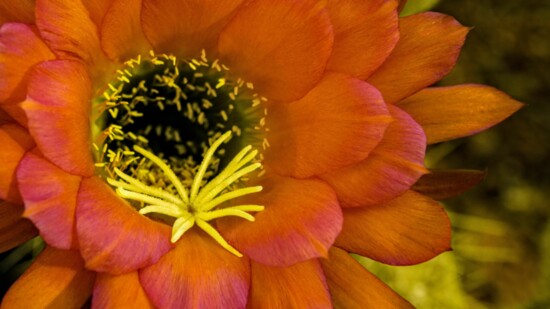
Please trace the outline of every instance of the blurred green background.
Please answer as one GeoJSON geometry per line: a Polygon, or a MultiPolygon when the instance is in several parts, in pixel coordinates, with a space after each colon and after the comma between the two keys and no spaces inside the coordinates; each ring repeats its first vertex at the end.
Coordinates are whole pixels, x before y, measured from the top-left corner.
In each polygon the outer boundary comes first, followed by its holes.
{"type": "Polygon", "coordinates": [[[489,171],[486,179],[478,186],[460,197],[445,201],[445,205],[450,214],[454,229],[453,250],[421,265],[409,267],[387,267],[362,258],[364,264],[419,308],[550,308],[550,159],[550,1],[542,0],[410,0],[402,14],[406,15],[427,9],[452,15],[462,24],[472,27],[456,68],[439,84],[448,85],[467,83],[479,83],[494,86],[526,104],[524,108],[500,125],[476,136],[429,147],[427,162],[430,167],[479,169],[489,171]]]}

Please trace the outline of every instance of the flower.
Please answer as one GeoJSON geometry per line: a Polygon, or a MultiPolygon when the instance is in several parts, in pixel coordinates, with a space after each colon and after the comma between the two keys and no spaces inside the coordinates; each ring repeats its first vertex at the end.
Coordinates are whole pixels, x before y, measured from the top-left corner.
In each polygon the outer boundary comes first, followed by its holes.
{"type": "MultiPolygon", "coordinates": [[[[6,4],[0,1],[0,103],[0,144],[6,146],[0,157],[0,198],[6,201],[1,210],[11,215],[0,222],[11,229],[27,223],[20,215],[31,220],[48,246],[8,292],[3,301],[3,307],[81,307],[91,295],[92,307],[210,307],[215,308],[270,307],[410,307],[408,303],[356,262],[348,253],[356,253],[394,266],[421,263],[450,248],[450,223],[442,207],[432,197],[454,193],[466,187],[453,173],[431,173],[423,165],[426,145],[474,134],[496,124],[517,110],[521,105],[496,89],[479,85],[427,88],[448,73],[455,63],[468,29],[447,15],[429,12],[398,19],[398,1],[374,0],[188,1],[130,0],[95,1],[39,0],[6,4]]],[[[32,236],[33,228],[9,237],[11,248],[32,236]]]]}

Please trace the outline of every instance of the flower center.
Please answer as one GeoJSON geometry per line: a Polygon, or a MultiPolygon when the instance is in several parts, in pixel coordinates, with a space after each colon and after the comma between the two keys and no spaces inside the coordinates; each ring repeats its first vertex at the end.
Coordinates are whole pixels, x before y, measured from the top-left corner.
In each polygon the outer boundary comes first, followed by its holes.
{"type": "Polygon", "coordinates": [[[227,243],[208,221],[227,216],[236,216],[254,222],[254,217],[247,212],[263,211],[262,205],[231,205],[229,201],[241,196],[262,191],[261,186],[245,187],[247,176],[261,174],[262,153],[252,148],[264,149],[269,145],[264,137],[266,110],[263,103],[266,99],[253,92],[253,84],[231,76],[229,69],[217,60],[209,61],[204,51],[198,59],[179,60],[171,55],[156,55],[151,51],[148,60],[139,56],[126,62],[124,67],[117,71],[116,81],[109,84],[102,96],[93,100],[97,108],[93,117],[93,133],[97,173],[116,189],[116,193],[127,200],[142,214],[173,226],[171,241],[176,242],[187,230],[196,225],[210,235],[222,246],[237,256],[242,255],[227,243]]]}

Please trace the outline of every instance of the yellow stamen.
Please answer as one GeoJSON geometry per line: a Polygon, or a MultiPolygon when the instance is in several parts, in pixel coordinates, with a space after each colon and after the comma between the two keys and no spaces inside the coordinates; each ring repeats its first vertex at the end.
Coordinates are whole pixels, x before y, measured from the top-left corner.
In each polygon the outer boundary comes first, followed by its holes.
{"type": "Polygon", "coordinates": [[[249,221],[255,221],[254,217],[246,212],[259,212],[264,210],[264,206],[258,205],[240,205],[219,209],[214,209],[226,201],[246,195],[262,191],[262,186],[247,187],[234,190],[229,189],[235,182],[245,175],[261,167],[260,163],[247,164],[251,162],[257,154],[257,150],[251,151],[252,146],[247,146],[234,157],[222,172],[209,182],[201,186],[208,166],[213,162],[214,155],[219,146],[231,138],[231,131],[227,131],[213,142],[206,152],[202,162],[192,182],[189,196],[181,182],[172,170],[163,160],[152,153],[138,146],[134,146],[134,150],[156,164],[173,184],[179,196],[174,195],[162,189],[148,186],[118,169],[114,169],[115,173],[122,181],[111,178],[107,178],[108,183],[117,188],[117,194],[126,199],[142,202],[145,206],[139,210],[140,214],[156,213],[175,218],[172,230],[171,242],[175,243],[195,224],[209,235],[224,248],[235,255],[241,257],[241,253],[231,246],[208,222],[222,217],[231,216],[239,217],[249,221]]]}

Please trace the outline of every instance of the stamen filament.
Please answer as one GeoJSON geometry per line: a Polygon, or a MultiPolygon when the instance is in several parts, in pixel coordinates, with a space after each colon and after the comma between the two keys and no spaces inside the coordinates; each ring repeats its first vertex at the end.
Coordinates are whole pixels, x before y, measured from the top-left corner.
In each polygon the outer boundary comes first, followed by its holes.
{"type": "Polygon", "coordinates": [[[182,200],[175,196],[163,190],[148,186],[141,182],[135,179],[121,171],[117,168],[113,169],[117,175],[124,180],[128,182],[128,184],[109,178],[106,180],[112,185],[121,186],[132,191],[140,191],[148,195],[154,196],[164,200],[167,200],[175,204],[180,205],[184,204],[182,200]]]}
{"type": "Polygon", "coordinates": [[[172,232],[171,242],[174,243],[181,238],[182,235],[187,231],[194,226],[195,222],[195,218],[190,214],[189,215],[178,218],[174,223],[173,227],[172,232]]]}
{"type": "Polygon", "coordinates": [[[168,208],[163,206],[157,205],[149,205],[139,210],[139,213],[143,215],[150,213],[158,213],[166,215],[172,217],[180,217],[185,213],[187,213],[180,209],[168,208]]]}
{"type": "Polygon", "coordinates": [[[262,186],[254,186],[256,187],[251,187],[240,189],[226,193],[214,199],[207,203],[203,204],[201,204],[201,208],[199,208],[203,211],[208,211],[212,209],[222,203],[229,200],[242,196],[249,194],[256,193],[262,191],[262,186]]]}
{"type": "Polygon", "coordinates": [[[227,208],[225,209],[221,209],[209,212],[200,213],[197,217],[198,218],[205,221],[209,221],[215,219],[227,216],[233,216],[240,217],[249,221],[254,221],[255,219],[253,216],[243,211],[237,209],[227,208]]]}
{"type": "Polygon", "coordinates": [[[124,198],[138,201],[143,202],[150,205],[157,205],[173,209],[180,209],[180,207],[176,205],[156,198],[143,194],[126,190],[126,189],[119,187],[116,191],[118,195],[119,195],[124,198]]]}
{"type": "Polygon", "coordinates": [[[217,241],[221,246],[230,252],[239,257],[242,257],[242,254],[233,247],[227,243],[223,237],[209,224],[203,220],[197,219],[196,222],[197,226],[198,226],[204,231],[217,241]]]}

